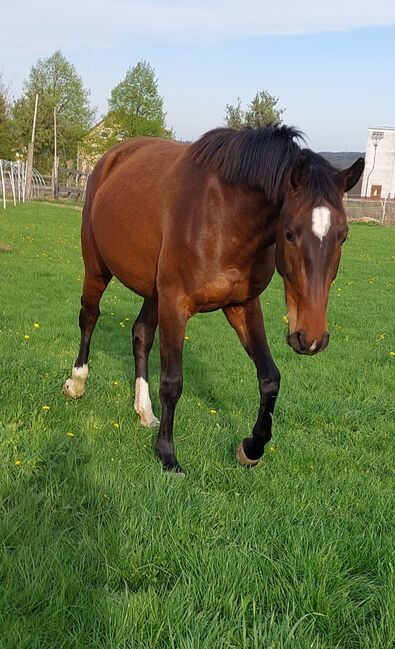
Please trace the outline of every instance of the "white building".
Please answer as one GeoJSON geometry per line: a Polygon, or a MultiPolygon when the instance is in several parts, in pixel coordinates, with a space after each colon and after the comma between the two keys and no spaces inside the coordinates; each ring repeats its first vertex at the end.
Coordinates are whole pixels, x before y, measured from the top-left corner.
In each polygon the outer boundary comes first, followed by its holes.
{"type": "Polygon", "coordinates": [[[395,127],[389,127],[378,128],[369,128],[369,132],[365,160],[365,168],[363,176],[361,195],[367,197],[395,198],[395,127]]]}

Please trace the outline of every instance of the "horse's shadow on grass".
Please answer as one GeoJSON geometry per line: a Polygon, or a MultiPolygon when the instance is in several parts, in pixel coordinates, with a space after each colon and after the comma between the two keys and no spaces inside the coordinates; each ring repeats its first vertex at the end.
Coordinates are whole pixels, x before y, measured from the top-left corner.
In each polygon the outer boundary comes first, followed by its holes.
{"type": "Polygon", "coordinates": [[[53,430],[49,436],[45,436],[39,454],[40,459],[25,478],[21,469],[16,469],[3,494],[3,509],[1,525],[3,544],[2,576],[7,587],[8,598],[7,615],[7,646],[58,646],[72,637],[75,646],[86,646],[86,639],[97,634],[95,615],[86,615],[87,610],[99,610],[102,586],[108,582],[108,567],[106,560],[105,537],[111,526],[111,536],[115,535],[118,518],[110,499],[106,496],[105,485],[91,475],[91,455],[81,435],[73,439],[53,430]]]}

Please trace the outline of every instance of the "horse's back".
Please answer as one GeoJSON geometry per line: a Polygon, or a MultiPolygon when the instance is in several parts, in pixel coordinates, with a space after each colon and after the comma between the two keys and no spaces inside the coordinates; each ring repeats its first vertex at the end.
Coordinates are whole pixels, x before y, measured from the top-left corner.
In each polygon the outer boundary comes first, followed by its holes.
{"type": "Polygon", "coordinates": [[[146,297],[150,297],[156,289],[156,274],[161,245],[165,207],[166,178],[170,169],[185,149],[185,145],[155,138],[135,138],[121,143],[112,148],[100,159],[92,173],[89,180],[83,218],[82,236],[85,264],[89,263],[88,257],[98,253],[108,269],[123,283],[136,292],[146,297]]]}

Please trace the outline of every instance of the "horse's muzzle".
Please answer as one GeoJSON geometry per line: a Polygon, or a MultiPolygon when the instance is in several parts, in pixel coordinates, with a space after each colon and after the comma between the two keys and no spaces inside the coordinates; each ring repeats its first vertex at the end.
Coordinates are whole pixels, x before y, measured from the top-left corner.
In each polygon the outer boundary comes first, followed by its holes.
{"type": "Polygon", "coordinates": [[[293,348],[293,350],[299,354],[309,355],[313,355],[319,352],[324,350],[327,346],[329,342],[329,332],[327,332],[318,340],[313,341],[310,345],[307,343],[304,332],[301,330],[295,332],[288,336],[287,341],[289,345],[293,348]]]}

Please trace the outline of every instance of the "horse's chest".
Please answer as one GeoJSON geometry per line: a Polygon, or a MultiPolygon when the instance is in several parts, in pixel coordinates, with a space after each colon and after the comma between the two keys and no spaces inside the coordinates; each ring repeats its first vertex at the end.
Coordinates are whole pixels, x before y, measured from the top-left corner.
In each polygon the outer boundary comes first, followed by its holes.
{"type": "Polygon", "coordinates": [[[257,296],[264,290],[270,281],[274,271],[274,250],[268,249],[265,254],[257,258],[246,267],[234,265],[226,269],[208,274],[197,283],[192,294],[194,309],[202,311],[209,311],[233,304],[243,304],[257,296]]]}

